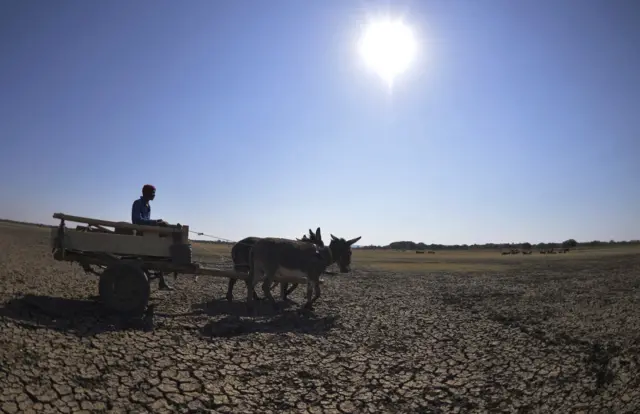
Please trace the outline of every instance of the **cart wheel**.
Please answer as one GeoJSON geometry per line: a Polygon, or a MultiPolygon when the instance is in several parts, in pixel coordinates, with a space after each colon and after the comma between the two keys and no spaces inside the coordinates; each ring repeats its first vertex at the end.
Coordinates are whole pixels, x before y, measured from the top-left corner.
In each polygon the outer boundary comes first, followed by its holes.
{"type": "Polygon", "coordinates": [[[110,266],[101,274],[99,282],[99,294],[102,301],[107,307],[119,313],[123,314],[139,316],[145,311],[150,295],[150,290],[149,281],[143,270],[134,265],[119,263],[110,266]]]}

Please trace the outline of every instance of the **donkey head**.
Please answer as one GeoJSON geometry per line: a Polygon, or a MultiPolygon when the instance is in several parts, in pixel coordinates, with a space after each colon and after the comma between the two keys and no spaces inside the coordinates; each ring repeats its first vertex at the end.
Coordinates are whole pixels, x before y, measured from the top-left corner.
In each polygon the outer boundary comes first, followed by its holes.
{"type": "Polygon", "coordinates": [[[299,241],[303,241],[312,243],[319,247],[324,247],[324,243],[321,236],[321,232],[320,227],[317,227],[315,234],[310,228],[309,231],[309,236],[305,235],[300,239],[296,239],[299,241]]]}
{"type": "Polygon", "coordinates": [[[338,238],[331,234],[332,239],[329,246],[331,250],[334,261],[338,264],[341,273],[346,273],[350,272],[351,256],[352,255],[351,246],[355,243],[361,239],[361,236],[350,240],[346,240],[343,238],[338,238]]]}

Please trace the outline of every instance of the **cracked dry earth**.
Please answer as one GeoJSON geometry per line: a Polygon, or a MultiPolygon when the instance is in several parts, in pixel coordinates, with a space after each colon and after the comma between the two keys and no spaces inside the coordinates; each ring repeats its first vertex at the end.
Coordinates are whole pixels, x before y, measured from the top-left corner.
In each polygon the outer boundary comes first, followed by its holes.
{"type": "MultiPolygon", "coordinates": [[[[314,315],[298,315],[296,305],[276,313],[260,306],[256,317],[244,314],[243,284],[237,284],[235,301],[229,305],[224,299],[226,280],[180,275],[174,292],[160,292],[153,281],[154,330],[145,321],[126,321],[106,314],[91,298],[97,294],[97,282],[74,265],[52,261],[48,244],[48,229],[1,224],[0,233],[0,411],[7,412],[274,412],[567,412],[622,413],[640,412],[640,257],[619,255],[608,259],[537,265],[504,273],[480,274],[394,274],[356,271],[353,277],[329,277],[314,315]]],[[[303,299],[301,287],[293,294],[296,301],[303,299]]]]}

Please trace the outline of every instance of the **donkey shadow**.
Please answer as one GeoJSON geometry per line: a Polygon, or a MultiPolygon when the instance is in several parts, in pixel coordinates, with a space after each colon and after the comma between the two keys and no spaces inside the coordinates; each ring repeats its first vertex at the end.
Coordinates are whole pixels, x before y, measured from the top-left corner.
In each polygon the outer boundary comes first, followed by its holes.
{"type": "Polygon", "coordinates": [[[96,298],[86,299],[73,299],[29,294],[19,298],[11,300],[0,307],[0,316],[11,320],[20,327],[33,330],[44,329],[49,329],[65,333],[70,333],[80,337],[90,337],[106,332],[128,330],[152,330],[152,323],[146,314],[144,318],[132,318],[118,315],[104,307],[96,298]]]}
{"type": "Polygon", "coordinates": [[[193,305],[191,309],[207,316],[215,316],[226,315],[240,317],[264,317],[275,316],[279,314],[283,311],[289,311],[296,303],[290,300],[282,302],[277,300],[275,308],[267,299],[254,300],[253,305],[253,311],[248,309],[246,301],[242,300],[237,300],[229,301],[225,298],[220,298],[193,305]]]}
{"type": "Polygon", "coordinates": [[[230,337],[246,335],[254,333],[303,333],[313,335],[325,335],[335,327],[339,316],[332,316],[320,317],[312,311],[301,309],[293,301],[277,302],[277,309],[267,300],[255,301],[253,311],[248,310],[246,302],[242,301],[234,301],[230,302],[225,299],[217,299],[205,303],[194,305],[193,309],[212,317],[225,315],[223,318],[208,323],[200,329],[200,334],[205,337],[230,337]]]}
{"type": "Polygon", "coordinates": [[[324,336],[337,326],[338,316],[315,317],[317,316],[308,314],[303,316],[297,312],[285,312],[271,318],[245,319],[230,315],[218,320],[210,322],[201,328],[200,332],[201,336],[210,338],[217,337],[225,338],[242,336],[257,333],[270,333],[274,334],[289,333],[295,333],[306,334],[316,336],[324,336]]]}

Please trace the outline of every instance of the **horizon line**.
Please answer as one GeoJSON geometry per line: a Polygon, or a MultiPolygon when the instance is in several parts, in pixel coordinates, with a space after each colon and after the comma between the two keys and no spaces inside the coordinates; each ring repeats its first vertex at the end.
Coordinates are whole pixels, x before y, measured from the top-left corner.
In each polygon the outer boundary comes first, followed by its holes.
{"type": "MultiPolygon", "coordinates": [[[[417,245],[421,244],[425,246],[459,247],[466,246],[470,247],[475,246],[483,246],[494,245],[498,247],[502,245],[521,245],[527,243],[531,244],[532,246],[554,244],[561,244],[565,241],[573,239],[570,238],[563,241],[551,241],[534,243],[530,242],[500,242],[474,243],[470,244],[468,243],[450,244],[432,243],[418,242],[407,240],[392,241],[385,245],[377,245],[373,244],[367,245],[354,245],[353,248],[379,247],[381,248],[388,247],[394,243],[412,243],[417,245]]],[[[616,240],[612,239],[608,241],[600,240],[579,241],[574,239],[578,245],[590,244],[596,242],[606,244],[611,244],[611,242],[618,244],[624,243],[633,244],[640,244],[640,239],[620,240],[616,240]]],[[[15,220],[14,219],[0,218],[0,222],[6,222],[25,225],[54,228],[59,225],[15,220]]],[[[237,241],[223,240],[219,238],[211,240],[191,238],[188,240],[210,243],[216,242],[219,243],[226,243],[230,244],[237,243],[237,241]]]]}

